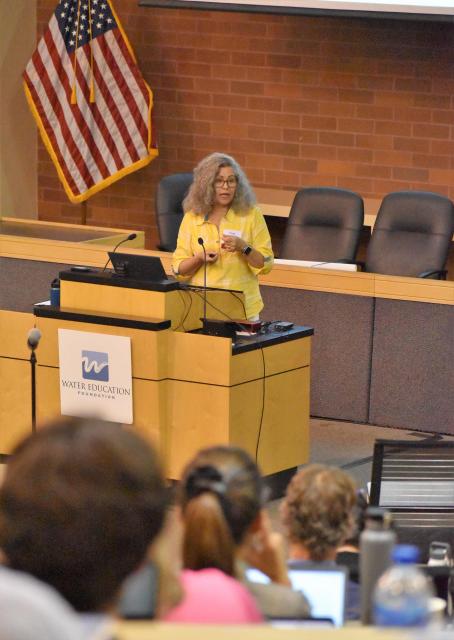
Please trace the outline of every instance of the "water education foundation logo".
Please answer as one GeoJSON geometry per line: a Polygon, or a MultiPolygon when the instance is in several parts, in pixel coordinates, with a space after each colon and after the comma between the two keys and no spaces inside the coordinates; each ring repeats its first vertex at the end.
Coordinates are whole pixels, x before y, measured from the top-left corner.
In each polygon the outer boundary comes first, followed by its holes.
{"type": "Polygon", "coordinates": [[[59,349],[60,405],[62,415],[81,416],[95,416],[100,419],[127,424],[133,424],[133,397],[131,362],[131,337],[72,330],[58,328],[59,349]]]}
{"type": "Polygon", "coordinates": [[[108,353],[94,351],[82,350],[82,378],[87,379],[109,382],[109,370],[108,353]]]}

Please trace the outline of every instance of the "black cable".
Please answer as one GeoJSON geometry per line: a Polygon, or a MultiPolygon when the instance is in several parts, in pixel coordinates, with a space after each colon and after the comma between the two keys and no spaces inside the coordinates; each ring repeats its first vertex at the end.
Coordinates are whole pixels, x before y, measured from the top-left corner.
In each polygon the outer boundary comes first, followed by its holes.
{"type": "Polygon", "coordinates": [[[186,311],[186,303],[182,294],[180,290],[177,290],[183,305],[183,311],[182,318],[179,323],[175,328],[174,330],[177,331],[181,326],[183,327],[183,331],[185,330],[184,325],[184,319],[186,311]]]}
{"type": "MultiPolygon", "coordinates": [[[[265,402],[266,372],[266,367],[263,347],[259,345],[260,350],[262,357],[263,368],[262,385],[262,399],[261,414],[257,439],[255,455],[255,460],[258,465],[258,454],[262,429],[264,412],[265,402]]],[[[229,320],[235,323],[245,331],[253,335],[251,331],[232,318],[223,311],[215,306],[211,302],[207,301],[207,304],[229,320]]],[[[240,301],[245,309],[244,304],[240,297],[230,290],[229,292],[240,301]]],[[[202,298],[199,292],[195,287],[191,287],[191,290],[197,295],[202,298]]]]}
{"type": "Polygon", "coordinates": [[[245,305],[243,299],[234,292],[229,290],[228,289],[228,293],[229,293],[240,302],[243,308],[244,316],[247,321],[247,317],[245,305]]]}
{"type": "Polygon", "coordinates": [[[258,454],[262,429],[263,420],[265,403],[266,371],[265,359],[263,347],[260,346],[260,350],[262,357],[263,366],[262,389],[262,401],[261,414],[258,433],[256,446],[255,457],[255,461],[258,465],[258,454]]]}
{"type": "Polygon", "coordinates": [[[183,315],[182,319],[175,329],[173,330],[177,331],[181,326],[184,329],[182,330],[186,332],[184,325],[184,323],[188,316],[192,306],[192,296],[189,296],[189,305],[187,311],[186,308],[186,303],[182,294],[182,291],[183,290],[179,289],[177,290],[183,303],[183,315]]]}
{"type": "MultiPolygon", "coordinates": [[[[259,345],[260,350],[262,357],[263,368],[262,385],[262,399],[261,414],[258,433],[256,447],[255,456],[255,460],[258,465],[258,454],[262,429],[264,412],[265,402],[265,393],[266,373],[266,369],[264,352],[263,347],[259,345]]],[[[215,306],[211,302],[207,301],[207,304],[223,315],[228,319],[236,323],[246,331],[252,335],[252,332],[242,325],[235,320],[234,320],[223,311],[215,306]]],[[[200,297],[202,297],[197,290],[191,289],[194,293],[200,297]]],[[[229,292],[234,296],[233,292],[229,292]]]]}
{"type": "Polygon", "coordinates": [[[189,295],[189,304],[188,309],[184,318],[182,322],[184,330],[186,331],[186,330],[183,323],[186,321],[190,313],[192,307],[193,301],[193,299],[191,295],[189,295]]]}
{"type": "MultiPolygon", "coordinates": [[[[255,335],[255,333],[251,331],[251,329],[242,324],[227,314],[223,311],[207,300],[206,303],[215,310],[219,312],[219,313],[242,329],[242,330],[250,335],[255,335]]],[[[199,291],[194,288],[190,289],[203,300],[203,296],[199,294],[199,291]]]]}

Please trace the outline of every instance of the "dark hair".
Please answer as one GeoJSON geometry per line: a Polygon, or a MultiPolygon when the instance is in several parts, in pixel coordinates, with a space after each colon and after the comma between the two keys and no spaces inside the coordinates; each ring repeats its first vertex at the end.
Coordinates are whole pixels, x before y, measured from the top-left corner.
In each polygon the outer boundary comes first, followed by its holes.
{"type": "Polygon", "coordinates": [[[0,545],[11,568],[27,572],[53,586],[79,611],[96,611],[112,603],[122,582],[144,559],[148,546],[161,528],[167,504],[167,495],[157,456],[148,444],[132,431],[115,424],[90,420],[60,420],[21,442],[14,451],[0,489],[0,545]]]}
{"type": "Polygon", "coordinates": [[[352,530],[348,538],[343,543],[349,545],[359,548],[360,536],[365,527],[365,518],[367,509],[369,505],[366,491],[360,489],[356,491],[356,500],[352,510],[353,522],[352,530]]]}
{"type": "Polygon", "coordinates": [[[219,446],[201,450],[185,469],[182,480],[180,494],[185,523],[185,534],[183,548],[184,567],[195,570],[212,567],[220,569],[229,575],[234,575],[234,563],[235,549],[242,541],[247,531],[259,513],[262,505],[262,483],[260,473],[255,463],[245,451],[236,447],[219,446]]]}
{"type": "Polygon", "coordinates": [[[289,538],[292,542],[300,543],[309,551],[310,559],[314,561],[324,561],[329,552],[337,548],[350,534],[353,522],[352,511],[355,501],[355,487],[350,475],[339,469],[317,464],[313,464],[305,468],[293,477],[287,489],[282,508],[283,521],[289,538]]]}

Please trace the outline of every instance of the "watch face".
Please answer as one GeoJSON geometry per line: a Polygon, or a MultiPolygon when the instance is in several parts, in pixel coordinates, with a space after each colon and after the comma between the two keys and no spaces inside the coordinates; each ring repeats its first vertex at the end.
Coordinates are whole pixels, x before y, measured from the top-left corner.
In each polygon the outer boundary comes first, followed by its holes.
{"type": "Polygon", "coordinates": [[[249,246],[246,246],[243,250],[244,255],[246,255],[246,256],[250,254],[252,250],[252,247],[248,245],[249,246]]]}

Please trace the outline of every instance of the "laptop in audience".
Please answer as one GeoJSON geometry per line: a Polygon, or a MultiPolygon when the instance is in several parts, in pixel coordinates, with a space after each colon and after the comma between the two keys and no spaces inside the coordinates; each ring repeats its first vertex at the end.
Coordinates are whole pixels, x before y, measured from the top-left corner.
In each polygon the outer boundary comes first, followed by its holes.
{"type": "MultiPolygon", "coordinates": [[[[311,565],[307,567],[289,568],[289,577],[293,589],[304,593],[311,606],[311,619],[323,621],[331,621],[337,627],[343,626],[345,619],[345,612],[348,572],[346,568],[341,566],[320,568],[316,565],[311,565]]],[[[257,569],[249,568],[246,573],[247,580],[265,583],[270,581],[268,577],[257,569]]]]}

